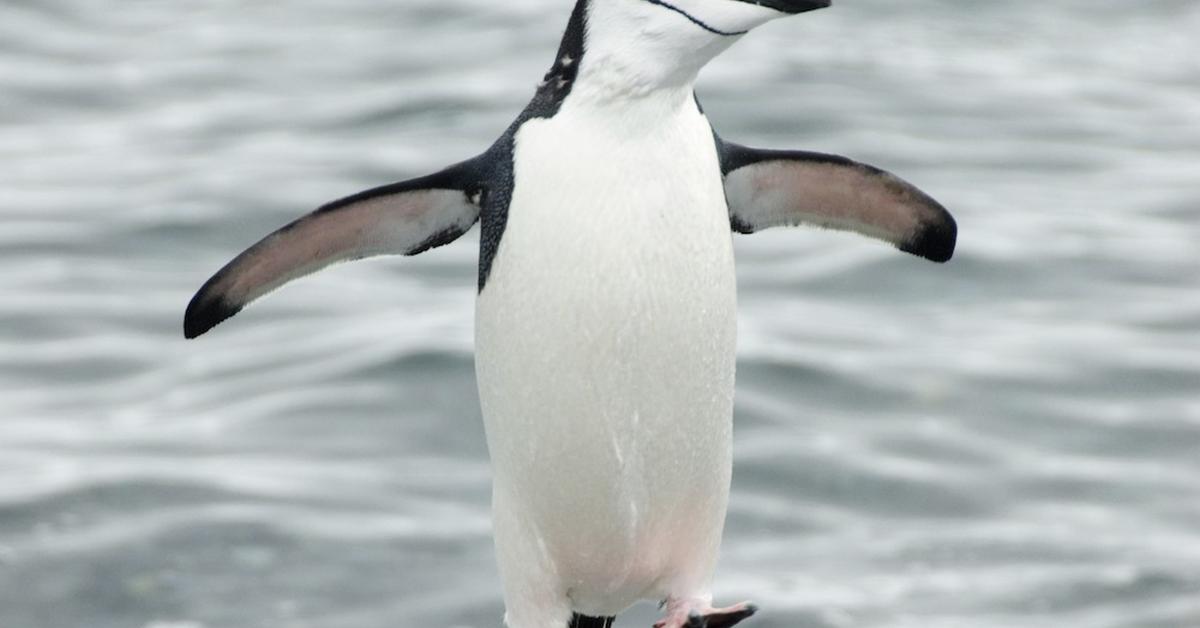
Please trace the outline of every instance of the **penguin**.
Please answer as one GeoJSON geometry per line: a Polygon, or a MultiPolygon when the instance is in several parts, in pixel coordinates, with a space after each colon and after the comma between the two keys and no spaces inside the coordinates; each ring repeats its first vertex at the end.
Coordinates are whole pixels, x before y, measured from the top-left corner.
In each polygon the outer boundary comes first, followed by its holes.
{"type": "Polygon", "coordinates": [[[954,252],[958,227],[949,212],[929,195],[889,172],[839,156],[805,151],[756,149],[727,141],[714,132],[693,91],[701,67],[754,28],[771,20],[826,7],[830,0],[577,0],[552,67],[513,124],[483,153],[427,176],[371,189],[324,205],[250,246],[204,284],[185,309],[184,334],[194,339],[280,285],[338,262],[385,254],[414,255],[452,242],[481,222],[476,309],[476,375],[493,475],[493,515],[496,552],[509,628],[610,628],[614,617],[639,600],[660,600],[665,615],[655,628],[726,628],[755,613],[752,603],[714,607],[711,587],[730,491],[736,325],[733,237],[779,226],[807,225],[856,232],[935,262],[946,262],[954,252]]]}

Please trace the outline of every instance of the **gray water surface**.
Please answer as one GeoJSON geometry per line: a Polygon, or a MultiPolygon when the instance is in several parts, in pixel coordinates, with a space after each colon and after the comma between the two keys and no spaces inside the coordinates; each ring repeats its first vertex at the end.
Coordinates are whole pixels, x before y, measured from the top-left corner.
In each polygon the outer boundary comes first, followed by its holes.
{"type": "MultiPolygon", "coordinates": [[[[429,172],[482,151],[523,106],[552,57],[571,4],[565,0],[294,0],[288,3],[7,0],[0,10],[0,628],[499,627],[502,608],[489,531],[489,473],[471,362],[477,235],[416,258],[375,260],[333,268],[267,298],[200,341],[184,342],[179,327],[185,302],[211,272],[259,237],[322,202],[364,188],[429,172]]],[[[719,603],[752,598],[764,608],[753,627],[1197,628],[1200,620],[1200,3],[1189,0],[1062,0],[1030,4],[929,0],[845,0],[828,10],[772,24],[746,38],[705,72],[698,93],[720,133],[738,143],[837,152],[893,170],[942,200],[960,220],[960,249],[952,264],[936,266],[848,234],[784,229],[736,239],[740,281],[740,352],[733,498],[716,590],[719,603]]],[[[650,604],[633,610],[619,626],[648,626],[657,613],[650,604]]]]}

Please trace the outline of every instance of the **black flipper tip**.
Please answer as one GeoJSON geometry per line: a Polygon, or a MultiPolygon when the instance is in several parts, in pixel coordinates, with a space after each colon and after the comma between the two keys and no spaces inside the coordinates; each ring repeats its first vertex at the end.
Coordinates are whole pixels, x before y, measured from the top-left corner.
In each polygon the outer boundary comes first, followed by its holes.
{"type": "Polygon", "coordinates": [[[188,339],[193,339],[205,333],[220,323],[238,313],[243,308],[228,303],[219,297],[214,298],[210,297],[203,290],[192,299],[187,308],[184,318],[184,336],[188,339]]]}
{"type": "Polygon", "coordinates": [[[898,248],[902,251],[939,263],[945,263],[952,258],[956,247],[957,235],[957,225],[953,218],[947,213],[935,221],[924,223],[910,239],[900,244],[898,248]]]}

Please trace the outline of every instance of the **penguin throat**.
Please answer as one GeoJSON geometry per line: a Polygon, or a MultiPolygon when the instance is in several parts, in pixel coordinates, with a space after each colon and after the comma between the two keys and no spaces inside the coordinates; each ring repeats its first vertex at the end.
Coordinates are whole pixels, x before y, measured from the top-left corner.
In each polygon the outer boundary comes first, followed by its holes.
{"type": "Polygon", "coordinates": [[[689,93],[698,73],[706,63],[737,40],[744,31],[731,30],[708,19],[679,0],[646,0],[635,2],[607,0],[579,0],[555,64],[542,88],[572,85],[572,100],[590,101],[599,104],[650,97],[661,92],[672,94],[689,93]]]}
{"type": "Polygon", "coordinates": [[[669,2],[662,0],[645,0],[648,2],[662,7],[680,14],[697,26],[713,34],[726,37],[734,37],[746,34],[749,30],[730,31],[722,30],[714,27],[683,9],[669,2]]]}

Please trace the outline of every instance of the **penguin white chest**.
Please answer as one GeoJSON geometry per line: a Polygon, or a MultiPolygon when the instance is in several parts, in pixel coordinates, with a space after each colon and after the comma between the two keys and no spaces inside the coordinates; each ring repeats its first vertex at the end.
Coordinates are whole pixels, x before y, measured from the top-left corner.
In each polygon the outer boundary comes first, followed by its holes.
{"type": "Polygon", "coordinates": [[[579,608],[612,615],[639,598],[707,586],[720,538],[728,496],[736,323],[736,294],[730,224],[711,127],[693,103],[684,106],[616,115],[566,106],[553,118],[528,121],[516,135],[515,186],[502,240],[477,305],[477,372],[495,478],[496,535],[506,586],[522,586],[516,570],[545,569],[579,608]]]}

